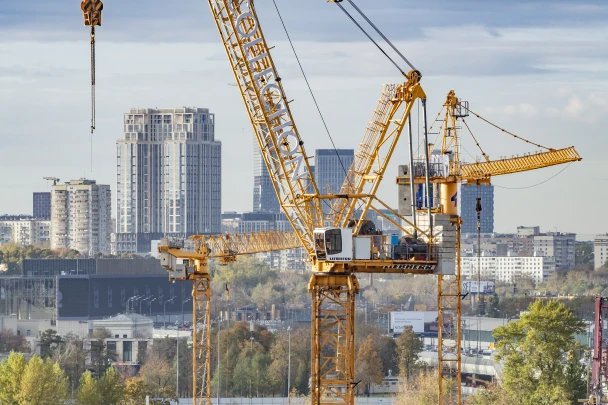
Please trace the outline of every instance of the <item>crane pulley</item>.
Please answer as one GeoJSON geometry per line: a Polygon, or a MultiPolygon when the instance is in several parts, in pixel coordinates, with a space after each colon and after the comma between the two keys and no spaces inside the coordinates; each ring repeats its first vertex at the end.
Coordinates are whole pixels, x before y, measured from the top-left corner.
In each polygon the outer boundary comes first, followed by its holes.
{"type": "Polygon", "coordinates": [[[102,0],[82,0],[81,5],[81,10],[83,11],[84,21],[84,25],[90,27],[90,38],[91,72],[91,124],[90,129],[92,134],[95,129],[95,26],[101,26],[101,21],[103,6],[102,0]]]}

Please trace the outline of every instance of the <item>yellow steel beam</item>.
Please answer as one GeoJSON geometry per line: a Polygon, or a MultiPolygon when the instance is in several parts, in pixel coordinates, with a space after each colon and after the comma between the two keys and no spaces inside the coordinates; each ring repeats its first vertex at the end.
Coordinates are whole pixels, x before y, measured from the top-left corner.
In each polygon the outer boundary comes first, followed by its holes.
{"type": "Polygon", "coordinates": [[[236,255],[252,254],[280,250],[300,248],[303,247],[301,240],[295,232],[262,231],[254,233],[213,235],[215,236],[196,235],[191,237],[195,242],[197,252],[201,252],[201,247],[206,247],[209,258],[219,258],[225,261],[233,261],[236,255]]]}
{"type": "Polygon", "coordinates": [[[459,177],[463,180],[470,181],[487,178],[495,176],[515,173],[538,169],[555,165],[582,160],[574,147],[569,147],[564,149],[554,150],[505,159],[465,164],[461,164],[459,177]]]}

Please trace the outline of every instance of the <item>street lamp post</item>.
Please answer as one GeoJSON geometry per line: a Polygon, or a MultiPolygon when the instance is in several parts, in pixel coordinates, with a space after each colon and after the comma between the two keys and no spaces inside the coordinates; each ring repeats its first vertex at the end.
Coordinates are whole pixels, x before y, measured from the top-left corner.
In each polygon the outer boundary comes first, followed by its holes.
{"type": "Polygon", "coordinates": [[[288,393],[288,404],[290,404],[290,386],[291,366],[291,348],[290,341],[291,327],[287,327],[288,335],[288,379],[287,383],[288,393]]]}
{"type": "MultiPolygon", "coordinates": [[[[254,337],[252,336],[251,335],[250,340],[251,343],[250,348],[251,358],[250,367],[252,367],[253,360],[253,356],[252,352],[254,337]]],[[[250,404],[252,400],[252,387],[251,372],[250,374],[250,383],[249,392],[250,404]]]]}
{"type": "Polygon", "coordinates": [[[139,307],[139,312],[141,315],[142,311],[141,306],[142,302],[149,300],[153,297],[151,296],[147,296],[149,297],[143,298],[144,299],[140,300],[139,307]]]}
{"type": "Polygon", "coordinates": [[[185,303],[190,301],[192,299],[190,298],[187,299],[182,302],[182,326],[184,322],[184,305],[185,303]]]}
{"type": "Polygon", "coordinates": [[[156,298],[152,298],[149,302],[149,316],[151,319],[151,308],[152,302],[156,300],[156,298]]]}
{"type": "MultiPolygon", "coordinates": [[[[177,352],[176,357],[177,361],[176,370],[177,374],[176,387],[176,395],[178,399],[178,404],[179,402],[179,327],[177,327],[176,337],[177,345],[177,352]]],[[[183,324],[183,304],[189,301],[190,299],[189,297],[188,299],[182,302],[182,326],[183,324]]]]}
{"type": "Polygon", "coordinates": [[[163,322],[163,329],[167,328],[166,327],[166,303],[171,302],[175,299],[174,298],[173,296],[171,299],[165,301],[163,305],[164,309],[163,322]]]}
{"type": "Polygon", "coordinates": [[[217,405],[220,405],[220,397],[221,383],[220,354],[220,343],[221,321],[222,321],[221,316],[218,319],[217,348],[218,357],[217,362],[217,372],[218,376],[217,393],[217,405]]]}

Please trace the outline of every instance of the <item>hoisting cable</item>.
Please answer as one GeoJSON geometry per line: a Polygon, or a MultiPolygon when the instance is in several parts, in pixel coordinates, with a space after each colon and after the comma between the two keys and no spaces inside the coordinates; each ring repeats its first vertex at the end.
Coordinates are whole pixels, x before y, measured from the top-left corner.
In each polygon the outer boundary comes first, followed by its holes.
{"type": "Polygon", "coordinates": [[[367,37],[393,64],[400,72],[402,75],[406,76],[406,74],[392,58],[382,49],[379,45],[352,16],[339,2],[335,2],[340,8],[353,22],[367,37]]]}
{"type": "Polygon", "coordinates": [[[91,134],[93,134],[95,127],[95,27],[93,24],[91,27],[90,41],[91,49],[91,125],[90,130],[91,128],[91,134]]]}
{"type": "Polygon", "coordinates": [[[93,170],[93,135],[95,128],[95,101],[96,97],[95,92],[95,27],[93,24],[91,27],[90,41],[91,47],[91,125],[90,129],[91,133],[90,142],[90,153],[91,173],[93,170]]]}
{"type": "MultiPolygon", "coordinates": [[[[348,178],[348,173],[340,156],[338,152],[326,122],[324,118],[309,82],[299,58],[289,34],[281,14],[279,10],[277,5],[276,0],[273,0],[274,5],[286,35],[291,47],[300,69],[304,79],[312,98],[332,145],[346,178],[348,178]]],[[[328,205],[331,209],[331,206],[327,200],[322,200],[328,205]]]]}
{"type": "Polygon", "coordinates": [[[469,112],[485,122],[498,129],[505,133],[509,134],[515,138],[543,149],[545,149],[549,151],[553,151],[556,149],[546,147],[536,143],[523,138],[515,134],[510,132],[495,124],[482,117],[478,114],[472,111],[467,107],[463,104],[458,103],[460,105],[469,112]]]}
{"type": "Polygon", "coordinates": [[[532,188],[543,184],[551,180],[559,175],[569,167],[573,162],[569,162],[567,165],[558,172],[546,179],[541,182],[529,186],[519,187],[507,187],[494,184],[492,185],[495,187],[503,189],[512,190],[520,190],[532,188]]]}
{"type": "Polygon", "coordinates": [[[474,135],[470,129],[464,118],[462,118],[462,122],[464,123],[470,134],[474,140],[477,146],[481,152],[486,161],[486,162],[490,162],[490,160],[488,156],[481,147],[479,143],[474,135]]]}
{"type": "Polygon", "coordinates": [[[410,62],[391,42],[373,23],[355,4],[352,0],[347,0],[352,6],[367,22],[386,42],[408,65],[412,70],[418,70],[410,62]]]}

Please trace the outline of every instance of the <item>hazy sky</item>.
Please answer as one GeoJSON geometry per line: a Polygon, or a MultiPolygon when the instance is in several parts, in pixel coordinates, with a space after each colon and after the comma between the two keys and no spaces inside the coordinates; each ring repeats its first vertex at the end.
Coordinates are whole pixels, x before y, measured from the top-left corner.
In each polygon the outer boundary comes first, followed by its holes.
{"type": "MultiPolygon", "coordinates": [[[[51,189],[41,177],[54,176],[67,180],[85,176],[116,188],[115,141],[122,136],[122,114],[132,107],[209,107],[216,115],[216,138],[222,141],[222,210],[250,211],[252,204],[252,130],[234,80],[205,0],[104,0],[103,25],[97,29],[97,129],[93,138],[93,172],[90,165],[89,38],[77,0],[0,0],[0,169],[3,175],[0,213],[31,213],[31,192],[51,189]]],[[[572,164],[556,176],[565,166],[495,178],[495,230],[513,233],[517,225],[540,225],[543,230],[575,231],[582,240],[608,230],[608,220],[604,208],[608,195],[607,137],[603,133],[608,124],[608,5],[605,1],[565,0],[528,1],[436,0],[427,1],[391,0],[357,0],[358,4],[424,75],[422,84],[428,97],[429,117],[435,117],[450,88],[470,103],[471,109],[513,132],[547,146],[559,148],[575,145],[584,161],[572,164]]],[[[402,81],[398,72],[335,6],[323,0],[276,0],[338,148],[356,148],[384,83],[402,81]]],[[[331,146],[278,20],[271,0],[256,0],[260,20],[285,87],[297,124],[311,156],[315,149],[331,146]]],[[[471,118],[468,123],[490,157],[510,156],[534,150],[471,118]]],[[[408,159],[403,141],[381,188],[381,198],[392,204],[396,203],[395,166],[408,159]]],[[[469,161],[481,154],[466,134],[462,154],[469,161]]]]}

